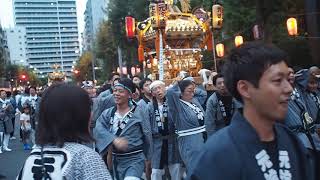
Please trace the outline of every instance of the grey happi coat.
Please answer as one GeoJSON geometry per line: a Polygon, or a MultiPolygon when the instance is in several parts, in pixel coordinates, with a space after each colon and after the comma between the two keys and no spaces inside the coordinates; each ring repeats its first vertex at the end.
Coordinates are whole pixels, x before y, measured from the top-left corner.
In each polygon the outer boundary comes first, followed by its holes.
{"type": "MultiPolygon", "coordinates": [[[[191,108],[180,100],[181,91],[177,84],[167,90],[167,98],[169,107],[176,130],[179,131],[187,130],[200,127],[197,115],[191,108]]],[[[204,143],[203,133],[200,133],[191,135],[177,138],[180,155],[182,160],[186,167],[187,171],[194,165],[194,161],[196,157],[199,153],[204,143]]],[[[204,112],[199,102],[195,98],[191,101],[194,104],[204,112]]]]}
{"type": "MultiPolygon", "coordinates": [[[[218,100],[216,93],[216,92],[212,94],[207,101],[206,107],[205,118],[205,122],[206,130],[208,134],[208,136],[210,136],[220,129],[225,127],[226,126],[218,100]]],[[[241,107],[240,103],[233,99],[232,104],[232,113],[230,114],[233,114],[237,108],[241,107]]]]}
{"type": "Polygon", "coordinates": [[[162,156],[166,155],[162,153],[163,140],[167,140],[168,144],[168,150],[167,155],[168,159],[168,165],[179,163],[181,162],[180,156],[179,153],[177,141],[175,133],[175,128],[174,123],[172,119],[172,114],[170,113],[170,109],[168,109],[168,119],[167,117],[168,123],[168,135],[164,137],[159,131],[157,124],[154,105],[153,106],[153,102],[149,102],[147,107],[148,113],[148,118],[146,118],[150,121],[152,136],[152,154],[151,158],[152,168],[155,169],[162,169],[160,166],[161,156],[162,156]]]}
{"type": "MultiPolygon", "coordinates": [[[[128,148],[127,152],[131,152],[139,149],[143,149],[143,152],[130,155],[126,156],[120,156],[113,154],[113,167],[115,176],[119,179],[116,180],[121,180],[128,176],[132,176],[140,178],[143,174],[145,157],[149,155],[149,150],[151,142],[150,124],[143,120],[142,111],[141,107],[137,106],[132,116],[127,123],[121,133],[118,137],[122,137],[128,139],[128,148]]],[[[110,132],[112,127],[110,122],[112,113],[116,107],[111,107],[103,112],[97,121],[94,131],[94,137],[96,140],[96,146],[100,154],[106,154],[107,149],[112,143],[117,136],[110,132]]]]}

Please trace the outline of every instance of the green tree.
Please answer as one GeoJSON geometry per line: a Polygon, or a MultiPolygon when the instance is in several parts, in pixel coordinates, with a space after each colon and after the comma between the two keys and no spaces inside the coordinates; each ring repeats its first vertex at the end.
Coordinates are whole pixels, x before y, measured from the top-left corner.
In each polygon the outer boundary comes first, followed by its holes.
{"type": "Polygon", "coordinates": [[[92,53],[88,52],[86,52],[81,55],[81,56],[75,67],[76,71],[77,69],[79,73],[75,74],[74,75],[75,80],[79,82],[86,80],[92,80],[92,53]]]}
{"type": "Polygon", "coordinates": [[[100,79],[106,79],[110,74],[118,65],[118,58],[117,49],[119,46],[122,50],[122,56],[123,62],[125,62],[129,65],[138,63],[137,58],[137,52],[138,44],[136,40],[128,40],[126,36],[125,29],[125,17],[130,16],[134,17],[138,21],[142,21],[148,17],[148,6],[149,2],[145,0],[137,0],[133,1],[127,0],[110,0],[108,5],[108,9],[106,9],[108,20],[101,24],[99,31],[97,34],[97,38],[96,46],[95,50],[97,58],[102,60],[103,73],[101,74],[102,78],[100,79]]]}

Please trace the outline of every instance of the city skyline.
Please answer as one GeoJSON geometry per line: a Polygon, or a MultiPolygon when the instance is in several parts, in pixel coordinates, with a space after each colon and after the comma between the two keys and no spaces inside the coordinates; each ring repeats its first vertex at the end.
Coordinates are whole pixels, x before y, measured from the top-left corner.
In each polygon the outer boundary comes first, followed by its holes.
{"type": "MultiPolygon", "coordinates": [[[[13,28],[14,26],[14,19],[13,4],[13,0],[0,0],[1,1],[0,12],[0,18],[1,26],[6,29],[9,28],[13,28]]],[[[84,20],[84,13],[86,8],[86,4],[87,0],[76,0],[77,12],[77,17],[79,33],[79,35],[78,33],[79,39],[80,47],[82,43],[81,34],[84,30],[85,23],[84,20]]]]}

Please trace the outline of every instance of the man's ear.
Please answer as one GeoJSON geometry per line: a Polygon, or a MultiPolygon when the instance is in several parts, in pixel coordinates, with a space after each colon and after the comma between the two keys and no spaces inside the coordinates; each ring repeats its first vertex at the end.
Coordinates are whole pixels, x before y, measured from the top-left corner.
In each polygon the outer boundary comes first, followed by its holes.
{"type": "Polygon", "coordinates": [[[249,82],[244,80],[239,80],[237,84],[237,89],[239,93],[243,100],[244,99],[250,99],[251,97],[250,93],[250,89],[252,86],[253,85],[249,82]]]}

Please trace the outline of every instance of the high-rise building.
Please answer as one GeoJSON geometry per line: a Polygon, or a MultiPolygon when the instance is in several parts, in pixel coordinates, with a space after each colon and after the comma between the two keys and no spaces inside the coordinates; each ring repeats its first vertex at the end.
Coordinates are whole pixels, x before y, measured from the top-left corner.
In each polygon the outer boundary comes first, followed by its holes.
{"type": "Polygon", "coordinates": [[[88,0],[86,4],[86,9],[84,13],[85,27],[83,37],[83,48],[86,52],[86,50],[90,50],[93,48],[93,44],[95,41],[96,35],[99,29],[100,24],[101,24],[106,17],[105,11],[107,3],[107,0],[88,0]]]}
{"type": "Polygon", "coordinates": [[[26,50],[26,32],[25,28],[20,26],[16,26],[16,27],[8,29],[5,29],[5,33],[6,33],[8,48],[10,53],[10,60],[11,64],[14,64],[26,66],[28,65],[27,61],[26,50]]]}
{"type": "Polygon", "coordinates": [[[24,26],[26,29],[26,49],[28,61],[28,64],[36,70],[37,74],[46,74],[54,71],[52,67],[55,64],[59,64],[62,71],[70,75],[72,67],[79,56],[78,28],[77,21],[76,0],[14,0],[13,3],[15,19],[15,24],[18,26],[24,26]]]}
{"type": "Polygon", "coordinates": [[[0,59],[1,57],[0,61],[0,65],[3,65],[9,62],[9,54],[10,56],[9,52],[8,47],[6,34],[0,23],[0,59]]]}

